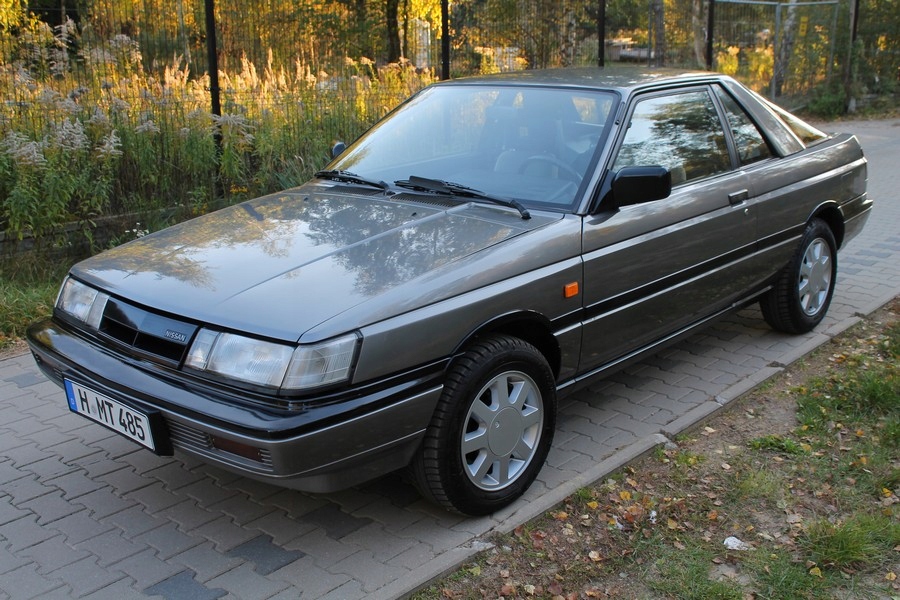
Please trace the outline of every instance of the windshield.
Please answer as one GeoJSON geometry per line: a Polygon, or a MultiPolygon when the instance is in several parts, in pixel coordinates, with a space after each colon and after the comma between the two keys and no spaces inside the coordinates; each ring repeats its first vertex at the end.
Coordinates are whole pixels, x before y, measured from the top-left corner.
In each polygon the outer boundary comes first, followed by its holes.
{"type": "Polygon", "coordinates": [[[360,138],[328,168],[350,172],[374,181],[394,182],[412,177],[433,179],[469,187],[484,194],[518,201],[528,207],[571,210],[581,196],[582,187],[595,163],[596,150],[617,98],[610,92],[518,86],[438,85],[419,93],[360,138]]]}

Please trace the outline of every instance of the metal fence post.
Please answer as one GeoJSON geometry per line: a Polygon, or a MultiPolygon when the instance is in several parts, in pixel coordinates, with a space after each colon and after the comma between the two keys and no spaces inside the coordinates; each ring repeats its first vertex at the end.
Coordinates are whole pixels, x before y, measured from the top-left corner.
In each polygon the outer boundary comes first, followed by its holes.
{"type": "Polygon", "coordinates": [[[706,67],[708,71],[713,71],[713,66],[714,33],[714,22],[715,0],[708,0],[707,38],[706,43],[706,67]]]}
{"type": "Polygon", "coordinates": [[[775,17],[775,28],[773,42],[773,51],[774,55],[773,70],[773,75],[770,87],[770,98],[774,101],[776,97],[777,87],[777,81],[780,77],[779,70],[781,67],[779,58],[780,56],[781,29],[781,4],[776,4],[775,17]]]}
{"type": "Polygon", "coordinates": [[[598,11],[598,66],[602,68],[605,66],[605,24],[606,0],[599,0],[598,11]]]}
{"type": "Polygon", "coordinates": [[[441,0],[442,30],[441,59],[442,66],[441,79],[446,80],[450,78],[450,25],[449,0],[441,0]]]}
{"type": "Polygon", "coordinates": [[[838,18],[838,4],[835,4],[833,8],[833,13],[831,35],[831,42],[829,50],[829,57],[826,72],[826,80],[830,85],[832,77],[835,52],[838,18]]]}
{"type": "Polygon", "coordinates": [[[205,0],[204,4],[205,8],[205,15],[207,48],[209,83],[209,88],[211,100],[211,113],[220,117],[221,111],[220,92],[218,74],[218,61],[216,35],[216,26],[214,0],[205,0]]]}

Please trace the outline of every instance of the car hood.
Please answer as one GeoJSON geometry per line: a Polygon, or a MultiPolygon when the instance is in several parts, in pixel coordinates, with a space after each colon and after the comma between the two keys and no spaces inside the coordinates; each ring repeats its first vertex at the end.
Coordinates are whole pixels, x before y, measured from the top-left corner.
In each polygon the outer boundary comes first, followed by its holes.
{"type": "Polygon", "coordinates": [[[415,286],[417,297],[405,297],[398,289],[474,254],[560,219],[562,215],[538,214],[525,221],[515,211],[483,204],[448,202],[429,196],[368,194],[365,188],[309,184],[295,189],[235,205],[135,240],[82,262],[73,268],[73,275],[108,292],[141,305],[196,321],[279,339],[298,340],[304,332],[348,310],[387,294],[392,306],[375,306],[369,311],[356,310],[347,330],[363,326],[369,321],[405,311],[466,291],[464,287],[421,294],[422,286],[415,286]]]}

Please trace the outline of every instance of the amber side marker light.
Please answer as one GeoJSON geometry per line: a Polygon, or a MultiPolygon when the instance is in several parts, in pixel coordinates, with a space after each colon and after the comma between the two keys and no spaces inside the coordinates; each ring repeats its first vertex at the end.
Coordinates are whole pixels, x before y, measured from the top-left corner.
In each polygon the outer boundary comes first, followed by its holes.
{"type": "Polygon", "coordinates": [[[219,450],[249,459],[258,462],[262,462],[262,458],[259,449],[255,447],[238,442],[214,436],[210,436],[212,445],[219,450]]]}
{"type": "Polygon", "coordinates": [[[571,298],[578,295],[579,291],[579,284],[576,282],[565,284],[564,289],[564,298],[571,298]]]}

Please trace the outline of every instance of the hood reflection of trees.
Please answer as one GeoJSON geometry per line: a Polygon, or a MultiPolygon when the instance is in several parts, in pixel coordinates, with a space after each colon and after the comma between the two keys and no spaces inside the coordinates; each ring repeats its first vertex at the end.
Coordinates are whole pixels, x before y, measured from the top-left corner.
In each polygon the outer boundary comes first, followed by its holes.
{"type": "Polygon", "coordinates": [[[284,268],[285,277],[296,277],[304,265],[327,257],[355,276],[355,284],[361,294],[373,295],[515,234],[515,230],[507,226],[454,214],[433,217],[441,212],[429,207],[398,203],[387,199],[331,194],[300,188],[290,192],[273,195],[230,207],[175,226],[93,257],[85,266],[95,272],[153,273],[159,278],[174,278],[196,287],[214,288],[215,277],[211,270],[221,265],[208,263],[206,250],[225,249],[239,261],[242,247],[253,251],[243,254],[245,261],[258,251],[270,257],[295,261],[284,268]],[[304,246],[318,248],[316,252],[303,251],[304,246]]]}

